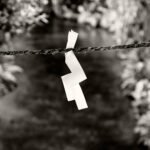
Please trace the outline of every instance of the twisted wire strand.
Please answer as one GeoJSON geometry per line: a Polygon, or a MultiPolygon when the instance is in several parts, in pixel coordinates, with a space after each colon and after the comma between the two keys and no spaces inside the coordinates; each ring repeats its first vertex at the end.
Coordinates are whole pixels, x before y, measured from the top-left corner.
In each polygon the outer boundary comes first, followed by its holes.
{"type": "Polygon", "coordinates": [[[150,42],[140,42],[142,43],[138,43],[123,45],[108,46],[96,47],[91,47],[75,48],[70,49],[62,48],[51,49],[39,50],[16,50],[0,51],[0,55],[48,55],[52,54],[50,55],[62,54],[71,50],[72,50],[76,53],[89,53],[99,51],[104,51],[119,50],[130,49],[139,48],[150,47],[150,42]]]}

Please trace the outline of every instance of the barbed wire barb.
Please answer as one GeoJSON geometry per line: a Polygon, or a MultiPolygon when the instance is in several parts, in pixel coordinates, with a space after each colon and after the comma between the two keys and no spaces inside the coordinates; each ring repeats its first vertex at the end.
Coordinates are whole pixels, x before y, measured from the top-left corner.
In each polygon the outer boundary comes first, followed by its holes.
{"type": "Polygon", "coordinates": [[[109,46],[95,47],[91,47],[75,48],[68,49],[64,48],[49,49],[41,50],[12,50],[4,51],[6,50],[0,51],[0,55],[48,55],[52,54],[50,55],[62,54],[67,52],[71,50],[72,50],[76,53],[88,53],[102,51],[120,50],[129,49],[139,48],[143,48],[150,47],[150,42],[143,42],[139,43],[130,44],[122,45],[109,46]]]}

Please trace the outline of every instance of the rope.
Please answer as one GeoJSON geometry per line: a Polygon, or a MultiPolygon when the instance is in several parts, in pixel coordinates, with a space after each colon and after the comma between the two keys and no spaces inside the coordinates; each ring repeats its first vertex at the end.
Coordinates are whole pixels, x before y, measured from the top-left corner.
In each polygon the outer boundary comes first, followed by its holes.
{"type": "Polygon", "coordinates": [[[71,50],[72,50],[76,53],[87,53],[99,51],[104,51],[117,50],[121,49],[120,50],[128,49],[150,47],[150,42],[141,42],[143,43],[138,43],[123,45],[108,46],[104,47],[92,47],[76,48],[71,49],[59,48],[54,49],[38,50],[20,50],[14,51],[10,50],[6,51],[0,51],[0,55],[42,55],[40,54],[44,55],[47,55],[52,54],[50,55],[62,54],[71,50]]]}

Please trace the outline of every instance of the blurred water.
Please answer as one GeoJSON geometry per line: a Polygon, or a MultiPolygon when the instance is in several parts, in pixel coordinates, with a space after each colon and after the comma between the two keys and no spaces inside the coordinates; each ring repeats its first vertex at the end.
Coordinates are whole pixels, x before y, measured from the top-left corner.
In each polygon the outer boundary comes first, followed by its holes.
{"type": "Polygon", "coordinates": [[[102,45],[102,46],[107,45],[114,43],[112,40],[110,32],[109,34],[105,31],[97,29],[92,28],[89,26],[81,25],[79,26],[74,22],[67,21],[54,19],[55,20],[51,20],[50,23],[42,27],[38,27],[32,32],[32,36],[31,37],[29,36],[21,35],[18,39],[18,36],[16,39],[17,43],[15,43],[15,46],[22,49],[22,45],[24,45],[24,47],[28,49],[29,48],[32,46],[39,49],[48,48],[65,47],[66,45],[67,33],[68,35],[69,30],[73,29],[75,31],[79,33],[79,37],[77,47],[99,46],[102,45]]]}
{"type": "MultiPolygon", "coordinates": [[[[41,150],[45,148],[46,150],[51,149],[70,149],[105,150],[135,149],[133,131],[134,123],[131,115],[130,104],[121,94],[120,87],[120,76],[121,68],[120,63],[114,52],[98,52],[100,53],[84,54],[77,55],[77,56],[87,75],[88,80],[81,84],[83,90],[89,106],[88,110],[78,111],[74,102],[68,102],[66,98],[62,83],[60,77],[68,72],[69,72],[65,64],[63,55],[51,56],[17,56],[16,60],[18,64],[22,66],[25,74],[19,77],[19,88],[13,97],[17,98],[12,102],[19,107],[18,108],[14,107],[15,110],[20,109],[26,110],[25,114],[22,116],[21,123],[18,122],[17,133],[4,131],[6,137],[4,142],[9,144],[9,146],[5,145],[9,150],[13,149],[18,150],[23,149],[32,149],[41,150]],[[34,135],[34,133],[39,132],[35,130],[38,124],[46,124],[44,128],[56,129],[55,133],[51,134],[51,132],[44,133],[39,136],[34,135]],[[25,127],[29,131],[23,134],[22,131],[25,127]],[[29,135],[31,131],[32,135],[32,139],[29,135]],[[11,134],[11,140],[8,138],[11,134]]],[[[84,26],[78,26],[73,22],[65,21],[55,19],[57,20],[51,20],[49,24],[42,27],[38,27],[33,31],[31,35],[21,35],[13,39],[15,49],[23,50],[26,49],[40,49],[65,47],[67,38],[68,31],[72,29],[79,33],[79,39],[76,47],[101,46],[113,44],[112,35],[103,30],[94,29],[84,26]]],[[[13,114],[12,120],[17,120],[17,115],[15,119],[13,114]]],[[[10,129],[14,129],[13,125],[11,125],[10,129]]],[[[44,130],[42,126],[40,130],[44,130]]],[[[12,101],[10,99],[6,101],[12,101]]]]}

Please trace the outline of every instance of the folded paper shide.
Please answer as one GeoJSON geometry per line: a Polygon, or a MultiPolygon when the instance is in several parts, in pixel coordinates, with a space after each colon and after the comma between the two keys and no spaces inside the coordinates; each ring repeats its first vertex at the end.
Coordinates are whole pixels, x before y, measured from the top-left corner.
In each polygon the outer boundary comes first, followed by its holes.
{"type": "MultiPolygon", "coordinates": [[[[68,101],[73,101],[74,99],[76,103],[79,110],[85,109],[89,107],[88,106],[85,99],[84,95],[80,86],[80,83],[85,80],[87,79],[87,78],[82,68],[73,51],[68,51],[70,52],[65,53],[65,62],[72,73],[65,75],[61,77],[62,79],[62,80],[68,101]]],[[[66,48],[74,48],[75,45],[78,37],[78,33],[75,32],[71,30],[68,35],[68,40],[66,48]]]]}

